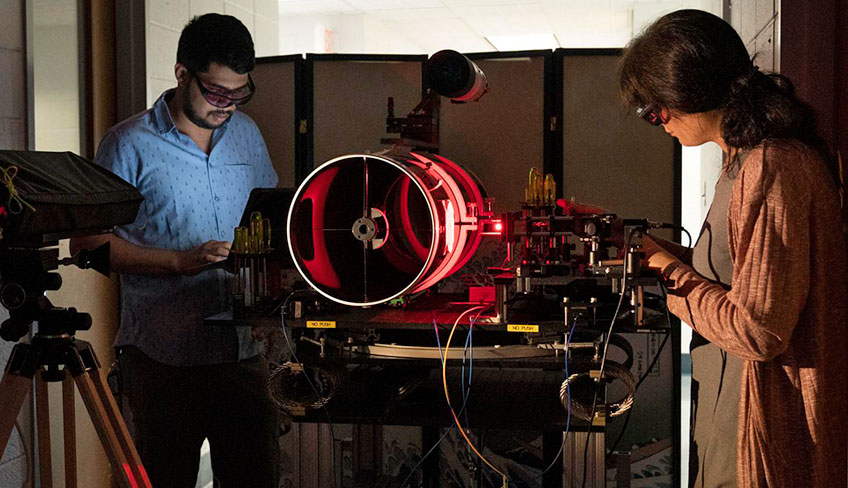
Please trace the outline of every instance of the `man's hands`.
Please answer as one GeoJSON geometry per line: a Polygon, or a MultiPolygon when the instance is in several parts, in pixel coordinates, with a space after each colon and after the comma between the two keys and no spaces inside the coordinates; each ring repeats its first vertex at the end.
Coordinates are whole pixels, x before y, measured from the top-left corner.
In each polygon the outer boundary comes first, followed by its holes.
{"type": "Polygon", "coordinates": [[[113,271],[120,274],[171,275],[195,275],[207,269],[212,265],[227,260],[232,242],[211,240],[194,248],[183,251],[170,249],[147,247],[134,244],[112,234],[96,235],[70,239],[70,249],[73,256],[82,249],[94,249],[106,242],[110,242],[110,260],[113,271]]]}
{"type": "Polygon", "coordinates": [[[175,265],[175,270],[178,274],[189,275],[193,275],[202,271],[211,265],[226,260],[229,254],[232,243],[227,241],[221,241],[211,240],[192,249],[178,252],[175,265]]]}

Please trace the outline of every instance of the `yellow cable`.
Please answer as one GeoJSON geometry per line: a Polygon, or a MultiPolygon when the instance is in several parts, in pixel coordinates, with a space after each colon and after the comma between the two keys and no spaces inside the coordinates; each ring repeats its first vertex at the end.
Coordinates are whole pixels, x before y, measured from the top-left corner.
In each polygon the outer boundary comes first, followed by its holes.
{"type": "Polygon", "coordinates": [[[473,452],[494,471],[499,474],[502,478],[504,488],[508,486],[508,479],[507,475],[498,469],[479,452],[467,436],[451,404],[446,377],[446,368],[448,357],[448,353],[451,341],[455,331],[459,323],[465,315],[475,310],[479,310],[478,315],[489,306],[477,306],[469,309],[459,315],[452,328],[444,349],[444,356],[445,360],[442,363],[442,376],[445,395],[448,406],[458,430],[473,452]]]}
{"type": "Polygon", "coordinates": [[[18,170],[17,166],[12,165],[8,168],[0,168],[3,174],[4,183],[9,193],[9,198],[7,204],[9,212],[14,214],[18,214],[22,211],[24,205],[35,212],[35,208],[23,199],[18,193],[13,181],[17,174],[18,170]],[[16,210],[11,207],[13,202],[17,204],[16,210]]]}

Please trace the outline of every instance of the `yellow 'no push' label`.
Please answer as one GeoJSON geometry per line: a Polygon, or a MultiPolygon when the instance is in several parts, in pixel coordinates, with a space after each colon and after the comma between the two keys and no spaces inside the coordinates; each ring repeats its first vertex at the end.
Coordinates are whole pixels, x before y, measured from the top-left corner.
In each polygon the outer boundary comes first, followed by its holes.
{"type": "Polygon", "coordinates": [[[523,333],[532,332],[534,333],[539,332],[539,325],[523,324],[508,324],[506,329],[510,332],[521,332],[523,333]]]}
{"type": "Polygon", "coordinates": [[[317,328],[321,329],[336,328],[336,321],[307,321],[307,328],[317,328]]]}

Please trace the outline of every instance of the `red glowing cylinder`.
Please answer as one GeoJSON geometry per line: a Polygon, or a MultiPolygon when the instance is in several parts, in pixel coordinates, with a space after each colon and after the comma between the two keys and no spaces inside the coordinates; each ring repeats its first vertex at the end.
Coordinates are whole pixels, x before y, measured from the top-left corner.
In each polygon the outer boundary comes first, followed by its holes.
{"type": "Polygon", "coordinates": [[[347,305],[364,306],[382,303],[402,295],[424,290],[461,268],[474,254],[482,237],[476,210],[483,208],[484,189],[475,176],[457,164],[438,155],[414,153],[391,153],[384,155],[346,155],[330,160],[313,171],[300,186],[294,196],[287,220],[287,240],[295,266],[306,281],[321,294],[334,301],[347,305]]]}

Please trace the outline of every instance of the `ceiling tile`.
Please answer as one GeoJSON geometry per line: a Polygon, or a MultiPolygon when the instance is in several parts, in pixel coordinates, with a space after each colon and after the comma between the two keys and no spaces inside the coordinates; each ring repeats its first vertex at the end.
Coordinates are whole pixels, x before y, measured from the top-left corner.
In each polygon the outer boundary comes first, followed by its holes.
{"type": "Polygon", "coordinates": [[[390,9],[401,8],[406,9],[429,8],[436,8],[445,6],[443,0],[343,0],[348,4],[358,9],[365,10],[390,9]]]}
{"type": "Polygon", "coordinates": [[[456,18],[456,15],[449,9],[444,6],[439,8],[398,9],[377,9],[365,11],[365,14],[381,20],[390,21],[394,21],[412,19],[426,19],[456,18]]]}
{"type": "Polygon", "coordinates": [[[417,43],[424,47],[427,54],[432,54],[444,49],[459,50],[466,53],[475,52],[492,52],[492,46],[479,36],[475,35],[469,35],[465,36],[434,36],[424,39],[417,40],[417,43]]]}
{"type": "Polygon", "coordinates": [[[451,10],[459,17],[465,20],[470,27],[482,36],[548,32],[552,30],[551,23],[539,5],[511,5],[507,6],[477,7],[455,7],[451,10]]]}
{"type": "Polygon", "coordinates": [[[542,49],[554,49],[559,47],[557,40],[551,32],[546,33],[539,33],[527,34],[509,35],[487,36],[486,39],[499,51],[520,51],[542,49]]]}
{"type": "Polygon", "coordinates": [[[359,11],[342,0],[280,0],[278,4],[278,11],[280,16],[301,15],[312,15],[357,13],[359,11]]]}
{"type": "Polygon", "coordinates": [[[399,35],[406,36],[413,39],[422,39],[443,36],[449,37],[462,36],[472,36],[476,34],[461,20],[457,18],[445,18],[443,19],[430,19],[408,20],[401,22],[385,22],[391,29],[399,35]]]}
{"type": "Polygon", "coordinates": [[[506,5],[529,4],[538,4],[540,0],[444,0],[445,5],[452,7],[473,6],[501,6],[506,5]]]}

